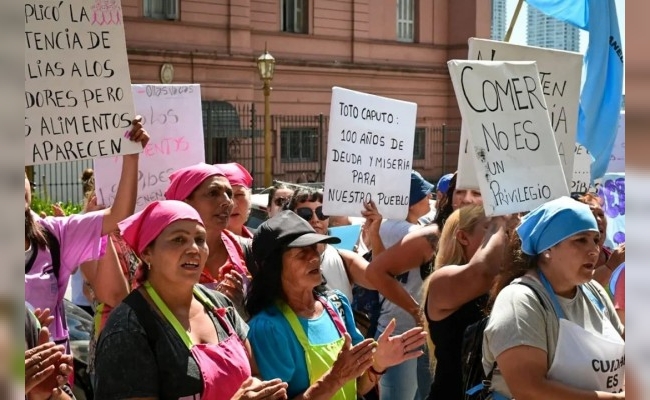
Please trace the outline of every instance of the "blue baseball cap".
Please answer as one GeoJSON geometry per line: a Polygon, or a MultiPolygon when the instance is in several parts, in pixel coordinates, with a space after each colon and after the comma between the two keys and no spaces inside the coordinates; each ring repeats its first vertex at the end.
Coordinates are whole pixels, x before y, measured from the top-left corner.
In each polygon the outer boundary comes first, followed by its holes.
{"type": "Polygon", "coordinates": [[[434,190],[434,185],[424,179],[421,174],[416,171],[411,171],[411,180],[409,202],[409,207],[419,202],[434,190]]]}
{"type": "Polygon", "coordinates": [[[438,182],[436,186],[436,190],[444,194],[446,194],[449,188],[450,182],[454,174],[450,173],[441,177],[438,182]]]}

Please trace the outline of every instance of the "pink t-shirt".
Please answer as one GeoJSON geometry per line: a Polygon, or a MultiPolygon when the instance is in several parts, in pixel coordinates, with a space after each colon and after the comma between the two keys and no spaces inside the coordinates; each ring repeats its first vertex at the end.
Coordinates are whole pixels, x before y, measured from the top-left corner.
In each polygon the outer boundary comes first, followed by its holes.
{"type": "Polygon", "coordinates": [[[25,263],[26,267],[25,280],[25,300],[35,308],[50,309],[54,318],[52,324],[48,327],[53,340],[60,343],[65,341],[68,336],[68,331],[61,311],[62,303],[72,272],[83,262],[100,258],[105,250],[106,240],[101,237],[104,211],[97,211],[89,213],[73,215],[66,217],[48,217],[43,219],[33,213],[34,218],[58,239],[60,247],[60,267],[58,281],[54,275],[52,259],[49,248],[42,249],[37,247],[32,249],[35,253],[25,263]],[[31,262],[31,268],[27,269],[31,262]]]}

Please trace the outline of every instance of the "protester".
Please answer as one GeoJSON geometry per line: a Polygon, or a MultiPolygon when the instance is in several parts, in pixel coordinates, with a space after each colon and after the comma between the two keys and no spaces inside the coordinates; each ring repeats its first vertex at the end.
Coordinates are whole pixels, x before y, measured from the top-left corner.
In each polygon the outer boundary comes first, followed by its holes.
{"type": "MultiPolygon", "coordinates": [[[[465,395],[462,384],[461,363],[461,351],[464,334],[467,327],[483,318],[490,288],[503,263],[503,257],[509,233],[514,227],[512,223],[518,219],[511,217],[500,217],[486,218],[482,205],[469,205],[455,210],[447,220],[441,234],[435,259],[435,270],[424,284],[423,306],[427,322],[429,335],[433,345],[430,349],[431,359],[435,359],[435,374],[428,399],[465,400],[465,395]]],[[[430,248],[420,241],[422,249],[418,252],[431,252],[430,248]]]]}
{"type": "MultiPolygon", "coordinates": [[[[368,262],[360,255],[352,251],[341,249],[337,249],[331,245],[325,244],[322,254],[321,267],[323,275],[327,284],[330,288],[340,290],[346,296],[348,300],[352,298],[352,285],[357,284],[365,288],[374,289],[374,285],[369,282],[365,273],[368,262]]],[[[322,212],[323,195],[321,191],[310,188],[300,188],[295,191],[287,207],[309,223],[317,233],[327,235],[329,227],[329,217],[322,212]]],[[[363,215],[368,218],[382,220],[374,203],[364,204],[363,215]]]]}
{"type": "Polygon", "coordinates": [[[323,296],[322,280],[320,266],[322,243],[338,243],[340,239],[317,233],[311,225],[291,211],[284,211],[260,225],[253,239],[253,252],[260,270],[254,277],[246,305],[251,316],[249,336],[256,362],[264,379],[278,378],[288,383],[288,397],[294,399],[356,399],[357,394],[363,394],[371,389],[386,368],[421,355],[420,348],[426,339],[422,328],[414,328],[400,335],[391,336],[395,323],[391,324],[377,342],[362,337],[355,326],[350,305],[346,297],[340,294],[345,312],[341,317],[335,310],[335,306],[323,296]]]}
{"type": "Polygon", "coordinates": [[[594,279],[599,282],[602,286],[606,287],[614,270],[620,265],[625,262],[625,243],[621,244],[615,249],[611,249],[605,246],[607,231],[607,220],[602,206],[603,200],[593,193],[587,193],[577,197],[577,200],[589,206],[596,220],[598,226],[598,230],[600,234],[600,252],[596,270],[594,274],[594,279]]]}
{"type": "Polygon", "coordinates": [[[441,210],[440,206],[445,203],[448,190],[449,190],[450,182],[454,175],[453,173],[448,173],[450,174],[443,175],[438,181],[436,185],[436,194],[435,198],[436,202],[436,214],[441,210]]]}
{"type": "MultiPolygon", "coordinates": [[[[392,321],[396,322],[395,333],[402,333],[416,326],[424,327],[418,303],[423,283],[432,270],[432,257],[420,264],[404,264],[401,257],[386,258],[373,254],[372,260],[366,270],[366,278],[378,289],[380,296],[380,309],[375,337],[381,335],[392,321]],[[416,308],[410,308],[413,303],[416,308]]],[[[380,399],[402,398],[410,400],[427,398],[432,378],[428,354],[422,357],[405,362],[389,369],[380,381],[380,399]]],[[[379,232],[382,242],[387,249],[384,253],[389,252],[392,246],[397,246],[409,232],[413,232],[423,228],[418,222],[421,217],[430,211],[430,198],[434,186],[423,178],[417,171],[411,171],[408,214],[405,220],[387,220],[382,223],[379,232]]]]}
{"type": "Polygon", "coordinates": [[[253,178],[245,167],[237,163],[229,163],[227,164],[216,164],[217,167],[224,173],[232,188],[233,194],[232,198],[234,205],[228,221],[227,229],[231,232],[239,236],[246,238],[252,238],[253,234],[245,225],[250,215],[251,209],[251,196],[252,192],[253,178]]]}
{"type": "Polygon", "coordinates": [[[170,174],[170,184],[165,193],[166,199],[184,201],[196,209],[203,221],[207,234],[207,242],[210,252],[207,261],[200,278],[200,283],[211,289],[220,291],[231,299],[239,309],[243,311],[243,305],[244,295],[249,277],[248,269],[245,264],[245,258],[237,237],[226,229],[234,206],[232,188],[224,173],[217,166],[200,163],[180,169],[170,174]]]}
{"type": "MultiPolygon", "coordinates": [[[[83,262],[100,258],[103,252],[102,237],[117,229],[117,223],[134,212],[137,193],[138,169],[139,153],[123,155],[122,170],[114,204],[105,210],[65,217],[53,217],[41,218],[31,210],[31,185],[25,175],[25,300],[36,308],[52,310],[54,320],[48,327],[55,343],[67,345],[68,333],[62,303],[69,281],[71,273],[83,262]]],[[[150,137],[142,127],[141,118],[135,117],[129,139],[145,147],[150,137]]]]}
{"type": "Polygon", "coordinates": [[[442,229],[446,220],[451,214],[455,210],[465,205],[474,204],[482,204],[482,198],[480,190],[456,189],[457,178],[458,170],[453,175],[449,182],[449,186],[445,197],[441,203],[436,205],[439,210],[436,215],[434,222],[440,229],[442,229]]]}
{"type": "Polygon", "coordinates": [[[250,346],[247,339],[247,326],[235,310],[231,301],[221,294],[197,285],[208,257],[207,234],[199,213],[187,203],[167,200],[150,203],[145,209],[120,223],[121,235],[143,261],[141,271],[142,286],[133,292],[112,312],[99,340],[97,352],[95,399],[142,398],[173,399],[183,398],[232,399],[252,398],[243,392],[261,391],[271,399],[286,399],[286,385],[278,380],[251,383],[250,346]]]}
{"type": "Polygon", "coordinates": [[[600,236],[597,223],[589,207],[565,196],[546,203],[524,216],[516,230],[520,245],[513,247],[513,262],[506,264],[499,276],[490,297],[495,300],[484,332],[483,351],[483,365],[486,375],[493,374],[490,389],[506,398],[527,399],[624,399],[625,362],[624,328],[607,293],[593,278],[600,250],[600,236]],[[527,284],[509,284],[514,281],[527,284]]]}
{"type": "Polygon", "coordinates": [[[269,191],[268,196],[267,213],[269,218],[271,218],[278,213],[283,210],[285,206],[290,200],[294,192],[289,186],[285,184],[280,182],[276,182],[269,191]]]}

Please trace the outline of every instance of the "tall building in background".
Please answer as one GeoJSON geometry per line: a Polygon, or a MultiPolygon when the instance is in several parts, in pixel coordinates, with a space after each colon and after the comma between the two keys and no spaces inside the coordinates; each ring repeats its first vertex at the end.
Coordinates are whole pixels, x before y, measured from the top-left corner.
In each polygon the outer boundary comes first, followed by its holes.
{"type": "Polygon", "coordinates": [[[546,15],[531,6],[528,6],[527,25],[527,45],[578,52],[580,47],[580,35],[579,28],[573,26],[552,17],[546,15]]]}
{"type": "Polygon", "coordinates": [[[492,14],[491,35],[491,39],[496,40],[502,41],[504,39],[506,30],[506,0],[492,0],[492,14]]]}

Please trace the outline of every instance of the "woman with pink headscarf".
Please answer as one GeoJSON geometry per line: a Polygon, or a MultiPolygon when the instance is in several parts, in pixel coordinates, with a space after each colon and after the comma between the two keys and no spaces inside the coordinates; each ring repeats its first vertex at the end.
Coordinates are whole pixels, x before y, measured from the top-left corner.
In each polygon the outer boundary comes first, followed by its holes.
{"type": "Polygon", "coordinates": [[[237,163],[215,164],[225,175],[232,187],[234,206],[230,216],[227,228],[229,231],[241,237],[251,239],[253,238],[253,234],[245,225],[250,215],[252,203],[251,202],[251,191],[253,182],[253,178],[245,167],[237,163]]]}
{"type": "Polygon", "coordinates": [[[233,190],[224,172],[218,166],[202,163],[179,169],[170,175],[170,185],[165,194],[166,199],[183,201],[190,205],[198,212],[202,219],[207,233],[207,242],[210,252],[204,268],[200,278],[200,283],[211,289],[218,290],[230,298],[240,310],[243,310],[243,300],[246,287],[249,280],[249,273],[245,263],[243,251],[236,236],[227,230],[228,225],[233,208],[233,190]]]}
{"type": "Polygon", "coordinates": [[[209,290],[198,283],[209,253],[206,229],[198,212],[185,202],[168,200],[151,203],[142,211],[119,223],[119,228],[124,239],[143,261],[140,273],[142,285],[131,293],[111,314],[100,336],[97,351],[95,400],[129,398],[158,399],[286,399],[286,384],[277,379],[263,382],[252,377],[250,348],[247,325],[234,309],[232,302],[222,294],[209,290]]]}

